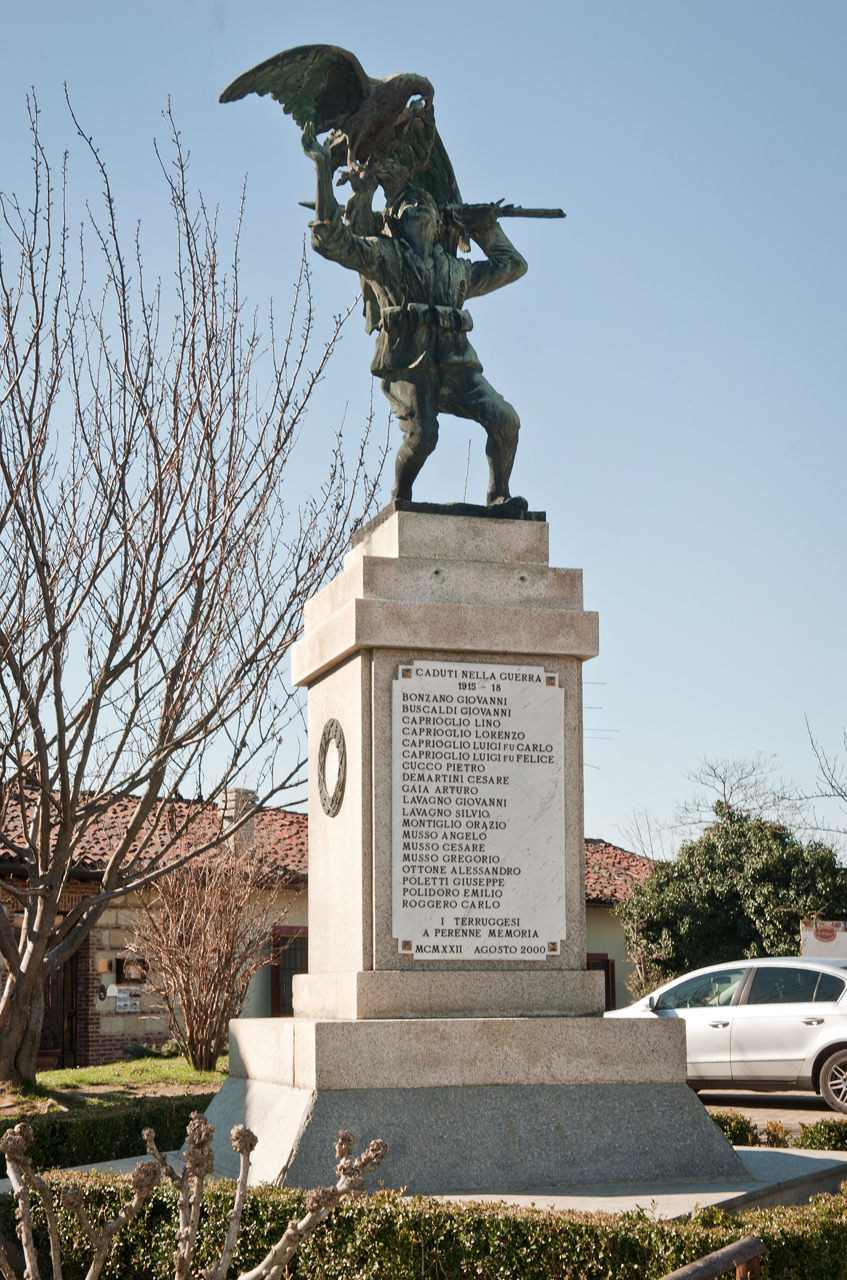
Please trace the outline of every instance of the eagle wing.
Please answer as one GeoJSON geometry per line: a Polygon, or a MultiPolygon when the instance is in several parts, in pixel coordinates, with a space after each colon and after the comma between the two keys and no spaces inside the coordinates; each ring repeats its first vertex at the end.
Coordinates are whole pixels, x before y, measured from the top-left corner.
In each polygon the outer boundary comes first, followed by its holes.
{"type": "MultiPolygon", "coordinates": [[[[318,134],[334,128],[347,133],[347,124],[372,96],[375,87],[389,81],[375,81],[368,77],[357,58],[348,51],[331,45],[306,45],[281,52],[241,75],[228,86],[220,96],[221,103],[236,101],[251,93],[270,94],[302,129],[310,121],[318,134]]],[[[412,185],[423,188],[440,204],[462,203],[452,164],[435,126],[431,104],[425,110],[416,112],[390,149],[391,157],[408,171],[412,185]]],[[[337,164],[344,162],[339,148],[337,164]]]]}
{"type": "Polygon", "coordinates": [[[434,115],[431,108],[415,116],[394,148],[393,158],[409,170],[412,184],[427,191],[439,205],[462,203],[461,196],[451,161],[434,123],[434,115]]]}
{"type": "Polygon", "coordinates": [[[334,128],[343,129],[345,121],[360,108],[371,92],[372,83],[356,57],[351,53],[336,46],[322,45],[307,45],[284,51],[270,58],[238,77],[221,93],[219,102],[226,103],[238,100],[250,93],[269,94],[292,116],[299,127],[313,123],[318,134],[334,128]]]}

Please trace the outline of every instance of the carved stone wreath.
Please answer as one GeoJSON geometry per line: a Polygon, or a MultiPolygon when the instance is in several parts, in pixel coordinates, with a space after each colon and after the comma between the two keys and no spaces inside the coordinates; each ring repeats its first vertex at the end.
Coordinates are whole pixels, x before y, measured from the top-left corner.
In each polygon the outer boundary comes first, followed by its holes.
{"type": "Polygon", "coordinates": [[[318,782],[320,799],[323,810],[330,817],[336,816],[340,809],[343,800],[346,778],[346,749],[344,735],[339,722],[332,717],[325,724],[321,738],[318,756],[318,782]],[[338,756],[338,769],[336,782],[332,795],[328,792],[326,784],[326,759],[329,743],[334,740],[336,744],[338,756]]]}

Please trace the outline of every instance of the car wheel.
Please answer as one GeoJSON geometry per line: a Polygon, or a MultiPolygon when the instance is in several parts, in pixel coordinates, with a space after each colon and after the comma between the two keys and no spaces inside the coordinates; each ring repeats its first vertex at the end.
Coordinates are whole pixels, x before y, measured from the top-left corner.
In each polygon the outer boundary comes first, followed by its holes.
{"type": "Polygon", "coordinates": [[[820,1091],[824,1099],[832,1108],[841,1112],[847,1112],[847,1050],[840,1050],[828,1058],[822,1066],[820,1078],[820,1091]]]}

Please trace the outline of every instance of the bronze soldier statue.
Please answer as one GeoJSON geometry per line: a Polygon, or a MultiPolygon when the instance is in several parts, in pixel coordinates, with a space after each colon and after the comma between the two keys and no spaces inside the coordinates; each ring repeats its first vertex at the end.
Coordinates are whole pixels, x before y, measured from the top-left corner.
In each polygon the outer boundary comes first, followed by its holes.
{"type": "Polygon", "coordinates": [[[379,309],[378,332],[372,367],[405,434],[396,458],[393,498],[411,500],[414,481],[437,442],[439,411],[479,422],[487,432],[486,452],[490,466],[486,505],[510,504],[526,511],[526,500],[510,497],[509,484],[520,428],[517,412],[486,380],[478,357],[468,338],[473,319],[463,306],[468,299],[490,292],[522,277],[528,266],[504,233],[493,214],[470,229],[471,237],[488,259],[476,262],[453,256],[441,243],[443,220],[434,199],[421,188],[405,186],[385,210],[382,233],[364,238],[351,231],[333,194],[331,146],[317,142],[311,123],[303,131],[303,148],[314,160],[318,174],[315,218],[311,225],[313,247],[319,254],[359,273],[370,284],[379,309]]]}
{"type": "Polygon", "coordinates": [[[563,217],[562,210],[524,210],[511,206],[462,204],[453,169],[434,124],[431,83],[410,73],[371,80],[351,53],[333,46],[316,45],[285,51],[239,77],[220,97],[231,102],[251,92],[272,94],[302,128],[303,148],[317,166],[317,193],[311,231],[314,250],[361,275],[368,331],[378,331],[372,366],[405,436],[396,456],[393,498],[409,502],[417,474],[437,444],[439,412],[479,422],[486,431],[489,478],[485,504],[503,515],[527,511],[527,500],[510,494],[509,485],[521,423],[515,410],[488,382],[468,335],[473,323],[464,303],[519,279],[528,268],[497,221],[506,216],[563,217]],[[335,199],[332,176],[340,168],[339,184],[350,181],[354,194],[343,209],[335,199]],[[373,213],[370,200],[379,185],[389,201],[382,214],[373,213]],[[468,251],[470,239],[484,252],[485,262],[459,257],[459,247],[468,251]],[[330,131],[327,142],[318,141],[317,133],[330,131]]]}

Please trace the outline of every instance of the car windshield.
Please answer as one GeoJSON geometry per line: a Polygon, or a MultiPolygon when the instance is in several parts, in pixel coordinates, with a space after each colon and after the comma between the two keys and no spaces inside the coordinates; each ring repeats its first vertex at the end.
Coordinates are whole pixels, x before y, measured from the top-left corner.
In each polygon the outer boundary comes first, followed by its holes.
{"type": "Polygon", "coordinates": [[[720,1006],[730,1004],[747,970],[739,967],[704,974],[683,980],[667,990],[657,998],[654,1007],[656,1011],[720,1006]]]}

